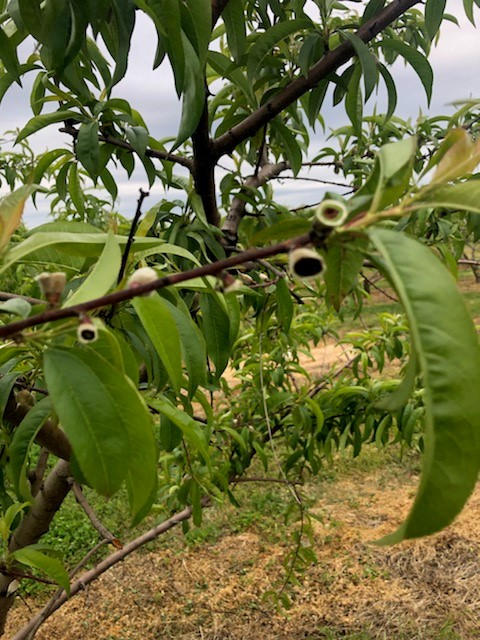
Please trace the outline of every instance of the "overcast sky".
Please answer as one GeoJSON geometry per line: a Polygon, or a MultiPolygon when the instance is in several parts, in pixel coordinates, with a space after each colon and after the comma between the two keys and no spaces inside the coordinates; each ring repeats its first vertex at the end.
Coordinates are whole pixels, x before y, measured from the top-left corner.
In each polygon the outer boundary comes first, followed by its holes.
{"type": "MultiPolygon", "coordinates": [[[[470,98],[480,98],[480,74],[477,69],[480,58],[480,30],[476,30],[465,17],[461,0],[447,0],[447,11],[456,16],[461,24],[461,29],[449,22],[444,22],[439,42],[430,57],[435,79],[432,101],[428,109],[424,91],[418,78],[411,68],[400,62],[395,65],[392,72],[396,82],[399,98],[397,113],[400,117],[416,119],[420,112],[431,114],[450,114],[455,110],[451,105],[452,101],[470,98]]],[[[174,91],[172,78],[167,61],[157,71],[151,71],[156,45],[156,37],[152,23],[141,12],[137,12],[137,20],[127,75],[114,90],[113,97],[124,97],[143,115],[152,135],[158,138],[175,135],[180,117],[180,107],[174,91]]],[[[22,127],[31,116],[29,109],[30,82],[26,81],[23,90],[16,88],[7,94],[0,106],[1,131],[22,127]]],[[[323,189],[316,183],[286,181],[276,187],[285,205],[293,206],[321,199],[323,189]]],[[[133,213],[139,188],[148,186],[144,178],[143,169],[138,168],[129,181],[123,172],[119,174],[119,200],[116,207],[123,215],[130,217],[133,213]]],[[[31,137],[31,144],[37,152],[70,144],[53,126],[31,137]]],[[[322,113],[328,131],[348,122],[343,106],[331,108],[331,100],[327,100],[322,113]]],[[[25,219],[29,227],[44,221],[45,207],[39,213],[29,204],[25,212],[25,219]]],[[[164,196],[163,188],[159,185],[150,190],[149,207],[164,196]]],[[[312,143],[318,151],[325,136],[318,134],[312,143]]],[[[371,107],[377,99],[381,108],[385,101],[381,95],[370,100],[371,107]]],[[[480,21],[480,11],[475,6],[478,23],[480,21]]],[[[177,197],[176,193],[170,192],[169,197],[177,197]]]]}

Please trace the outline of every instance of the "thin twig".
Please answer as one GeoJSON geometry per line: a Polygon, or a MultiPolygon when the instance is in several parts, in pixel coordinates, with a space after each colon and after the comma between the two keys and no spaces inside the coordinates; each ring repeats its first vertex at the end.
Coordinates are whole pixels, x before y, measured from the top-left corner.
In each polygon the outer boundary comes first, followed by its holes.
{"type": "MultiPolygon", "coordinates": [[[[193,160],[184,156],[180,156],[163,151],[146,148],[145,155],[149,157],[172,162],[183,166],[192,171],[193,167],[193,160]]],[[[122,148],[135,153],[135,149],[127,142],[121,139],[108,135],[102,134],[98,136],[99,141],[109,144],[118,148],[122,148]]],[[[78,131],[74,126],[66,125],[60,129],[60,132],[70,134],[75,140],[78,136],[78,131]]]]}
{"type": "Polygon", "coordinates": [[[141,209],[144,199],[149,196],[149,192],[139,188],[140,196],[138,197],[136,212],[131,224],[127,241],[123,255],[117,281],[117,286],[122,280],[126,270],[129,254],[134,241],[135,234],[137,229],[139,220],[141,216],[141,209]]]}
{"type": "Polygon", "coordinates": [[[362,275],[363,279],[371,286],[386,297],[394,302],[399,302],[397,298],[391,295],[381,288],[376,285],[372,280],[368,278],[363,274],[362,275]]]}
{"type": "Polygon", "coordinates": [[[28,296],[0,291],[0,301],[7,301],[13,299],[19,299],[24,300],[29,303],[33,305],[40,304],[46,304],[45,300],[40,299],[28,296]]]}
{"type": "Polygon", "coordinates": [[[72,484],[72,489],[76,500],[83,510],[89,519],[92,525],[100,534],[105,540],[112,544],[117,548],[119,548],[123,545],[120,542],[102,523],[91,507],[83,493],[81,486],[75,481],[72,484]]]}
{"type": "Polygon", "coordinates": [[[297,484],[301,485],[301,482],[285,481],[285,479],[279,478],[257,477],[239,477],[234,480],[235,484],[252,482],[257,483],[269,483],[292,484],[297,484]]]}
{"type": "Polygon", "coordinates": [[[57,584],[55,581],[33,575],[29,573],[26,573],[12,569],[2,568],[1,571],[2,575],[8,576],[21,579],[28,579],[40,583],[44,584],[53,585],[57,584]]]}

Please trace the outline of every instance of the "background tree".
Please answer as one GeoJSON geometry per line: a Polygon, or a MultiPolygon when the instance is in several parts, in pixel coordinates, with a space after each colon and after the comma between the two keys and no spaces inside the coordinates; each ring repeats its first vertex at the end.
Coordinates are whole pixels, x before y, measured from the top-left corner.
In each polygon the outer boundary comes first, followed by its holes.
{"type": "MultiPolygon", "coordinates": [[[[450,119],[424,119],[413,125],[394,116],[398,94],[389,67],[400,57],[414,68],[430,99],[434,74],[426,58],[443,19],[457,20],[445,13],[445,1],[429,0],[420,12],[416,0],[372,1],[353,6],[326,1],[105,0],[101,2],[18,0],[2,3],[0,97],[26,74],[33,74],[31,118],[17,136],[17,145],[44,127],[59,124],[70,144],[25,161],[26,153],[3,155],[2,176],[12,191],[1,203],[1,241],[6,321],[0,329],[1,400],[3,413],[1,486],[3,558],[0,579],[0,627],[4,625],[19,578],[38,579],[38,569],[63,587],[15,638],[26,638],[72,594],[138,547],[181,522],[201,523],[202,509],[226,498],[235,503],[234,488],[256,457],[290,487],[302,535],[308,533],[308,513],[294,482],[315,473],[334,450],[351,445],[356,456],[365,443],[398,441],[425,449],[423,474],[416,500],[405,523],[383,543],[433,533],[453,520],[474,488],[480,459],[479,347],[475,330],[446,265],[453,271],[467,241],[478,234],[478,103],[470,101],[450,119]],[[72,583],[55,552],[39,542],[69,492],[73,491],[104,540],[121,545],[96,518],[81,489],[83,484],[108,497],[126,485],[133,525],[147,517],[153,505],[162,509],[164,521],[108,556],[72,583]],[[326,379],[299,381],[298,351],[328,334],[333,314],[359,308],[363,297],[359,276],[376,269],[392,283],[407,316],[384,318],[381,334],[365,332],[356,342],[357,355],[326,379]],[[154,67],[170,63],[182,109],[180,128],[169,140],[155,140],[135,105],[113,93],[126,72],[131,38],[139,10],[153,21],[159,38],[154,67]],[[277,202],[272,184],[282,174],[297,176],[303,165],[330,165],[354,194],[347,199],[335,193],[314,206],[291,211],[277,202]],[[122,167],[130,176],[137,162],[142,163],[149,183],[182,190],[185,197],[161,199],[141,218],[146,192],[141,192],[134,220],[126,224],[90,186],[103,187],[114,202],[119,190],[111,167],[122,167]],[[322,103],[332,95],[335,104],[343,103],[350,121],[316,157],[309,154],[312,132],[321,122],[322,103]],[[41,194],[51,198],[56,219],[29,232],[19,227],[24,202],[41,194]],[[402,383],[372,381],[371,370],[396,357],[406,364],[402,383]],[[387,114],[364,116],[363,105],[379,84],[386,85],[387,114]],[[229,363],[237,371],[241,395],[231,393],[223,375],[229,363]],[[229,164],[220,181],[217,168],[229,164]]],[[[311,550],[297,544],[295,559],[309,561],[311,550]]],[[[465,13],[473,21],[474,2],[464,1],[465,13]]]]}

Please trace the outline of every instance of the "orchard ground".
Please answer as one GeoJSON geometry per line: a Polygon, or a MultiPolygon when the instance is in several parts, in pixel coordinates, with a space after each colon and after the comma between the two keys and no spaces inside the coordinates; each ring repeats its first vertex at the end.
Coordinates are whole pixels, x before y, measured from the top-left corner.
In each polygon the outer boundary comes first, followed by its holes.
{"type": "MultiPolygon", "coordinates": [[[[318,560],[299,576],[300,583],[287,589],[292,606],[279,610],[267,593],[281,590],[287,572],[283,561],[294,545],[290,536],[296,524],[285,527],[284,517],[292,499],[287,489],[278,484],[245,483],[235,492],[242,508],[227,506],[206,510],[203,525],[184,536],[177,530],[116,566],[51,617],[37,634],[38,640],[141,640],[168,638],[191,640],[298,640],[302,639],[469,640],[480,638],[480,487],[475,491],[462,515],[448,529],[432,537],[387,548],[371,545],[372,541],[395,529],[408,511],[418,482],[421,460],[414,452],[403,453],[393,447],[379,452],[373,445],[353,461],[348,453],[337,455],[332,466],[327,466],[314,483],[302,489],[314,502],[314,545],[318,560]]],[[[49,597],[43,589],[18,601],[7,627],[6,637],[12,637],[43,601],[49,597]]],[[[344,354],[328,345],[314,350],[312,360],[304,362],[315,375],[344,354]]],[[[480,315],[478,289],[466,270],[459,282],[477,320],[480,315]]],[[[372,307],[396,307],[377,292],[372,295],[372,307]]]]}

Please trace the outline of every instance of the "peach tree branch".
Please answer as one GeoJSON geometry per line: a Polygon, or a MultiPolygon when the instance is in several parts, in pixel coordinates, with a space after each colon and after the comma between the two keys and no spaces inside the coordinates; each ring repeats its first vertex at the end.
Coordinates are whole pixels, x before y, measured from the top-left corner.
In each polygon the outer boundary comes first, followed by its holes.
{"type": "Polygon", "coordinates": [[[90,311],[117,304],[154,291],[199,277],[215,276],[227,269],[244,263],[253,260],[270,257],[282,253],[287,253],[294,248],[310,244],[315,240],[313,234],[309,233],[267,247],[253,248],[221,260],[182,272],[162,277],[147,284],[121,290],[70,307],[48,310],[33,316],[4,325],[0,329],[0,338],[16,336],[26,329],[50,322],[72,317],[78,317],[90,311]]]}
{"type": "MultiPolygon", "coordinates": [[[[311,67],[306,75],[302,75],[291,82],[276,95],[247,117],[241,122],[213,141],[213,148],[217,159],[226,154],[231,154],[239,144],[251,137],[267,123],[302,96],[355,55],[354,49],[350,41],[345,41],[333,50],[326,53],[316,64],[311,67]]],[[[420,0],[395,0],[357,30],[356,35],[366,44],[414,5],[418,4],[420,0]]]]}

